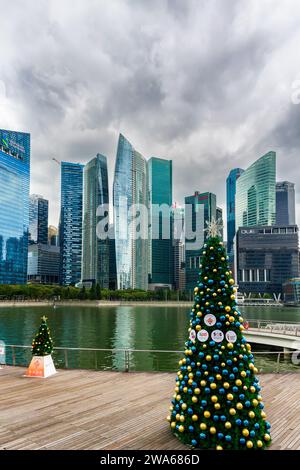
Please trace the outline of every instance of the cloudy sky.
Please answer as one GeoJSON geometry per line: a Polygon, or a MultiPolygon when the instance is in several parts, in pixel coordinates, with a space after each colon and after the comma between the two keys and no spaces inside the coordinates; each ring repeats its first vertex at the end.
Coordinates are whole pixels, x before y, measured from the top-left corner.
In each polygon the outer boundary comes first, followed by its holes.
{"type": "MultiPolygon", "coordinates": [[[[296,0],[123,0],[0,0],[1,16],[0,43],[0,127],[30,132],[32,140],[32,162],[31,191],[41,194],[50,200],[50,223],[57,224],[59,211],[60,169],[51,158],[85,163],[99,152],[107,155],[111,185],[119,131],[123,133],[145,157],[158,156],[173,160],[174,176],[174,200],[182,204],[184,196],[196,190],[216,192],[219,205],[225,209],[225,179],[230,169],[237,166],[245,168],[260,156],[270,150],[277,151],[277,180],[285,179],[295,182],[299,191],[300,165],[300,64],[300,2],[296,0]]],[[[297,193],[298,221],[300,214],[300,197],[297,193]]]]}

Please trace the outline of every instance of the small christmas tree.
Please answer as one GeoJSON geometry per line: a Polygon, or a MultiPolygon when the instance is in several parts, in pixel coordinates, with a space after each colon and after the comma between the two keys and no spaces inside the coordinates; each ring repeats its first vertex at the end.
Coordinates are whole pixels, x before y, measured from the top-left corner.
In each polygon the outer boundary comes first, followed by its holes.
{"type": "Polygon", "coordinates": [[[35,356],[42,356],[51,355],[53,350],[53,342],[50,333],[50,331],[47,325],[47,319],[44,315],[42,318],[42,322],[40,326],[39,330],[32,342],[32,355],[35,356]]]}
{"type": "Polygon", "coordinates": [[[218,236],[220,227],[214,219],[208,226],[208,239],[203,248],[198,285],[194,289],[195,301],[191,314],[189,333],[189,339],[186,343],[185,357],[179,361],[179,370],[177,374],[175,392],[170,409],[171,413],[167,418],[174,433],[182,442],[195,448],[212,449],[261,449],[270,444],[270,424],[265,420],[259,382],[255,375],[257,371],[254,365],[251,347],[243,336],[243,320],[237,307],[235,297],[236,290],[231,272],[228,267],[226,251],[218,236]]]}

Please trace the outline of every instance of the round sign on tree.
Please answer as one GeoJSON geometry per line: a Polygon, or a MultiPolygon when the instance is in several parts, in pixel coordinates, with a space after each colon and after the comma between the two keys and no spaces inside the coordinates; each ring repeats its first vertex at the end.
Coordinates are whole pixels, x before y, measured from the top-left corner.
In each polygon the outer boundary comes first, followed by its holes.
{"type": "Polygon", "coordinates": [[[197,331],[197,336],[187,340],[185,354],[179,362],[175,389],[168,419],[172,431],[182,442],[194,448],[223,450],[230,449],[262,449],[270,444],[270,424],[266,419],[257,372],[250,346],[243,335],[243,320],[236,303],[234,280],[228,266],[226,252],[214,225],[209,232],[209,236],[201,254],[202,264],[198,282],[194,292],[194,303],[190,317],[190,331],[197,331]]]}

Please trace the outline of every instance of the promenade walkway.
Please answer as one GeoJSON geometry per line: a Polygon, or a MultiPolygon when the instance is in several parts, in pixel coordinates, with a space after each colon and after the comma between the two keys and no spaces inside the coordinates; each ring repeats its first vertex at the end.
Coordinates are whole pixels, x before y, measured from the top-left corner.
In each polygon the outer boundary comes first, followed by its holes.
{"type": "MultiPolygon", "coordinates": [[[[80,370],[60,370],[58,374],[48,379],[28,378],[23,377],[25,369],[17,367],[6,367],[0,371],[1,400],[0,405],[0,449],[102,449],[106,450],[119,449],[140,449],[173,450],[185,448],[171,433],[165,419],[174,387],[175,373],[129,373],[80,370]]],[[[300,374],[268,374],[259,376],[263,389],[262,393],[268,418],[272,425],[273,449],[300,449],[300,374]]]]}

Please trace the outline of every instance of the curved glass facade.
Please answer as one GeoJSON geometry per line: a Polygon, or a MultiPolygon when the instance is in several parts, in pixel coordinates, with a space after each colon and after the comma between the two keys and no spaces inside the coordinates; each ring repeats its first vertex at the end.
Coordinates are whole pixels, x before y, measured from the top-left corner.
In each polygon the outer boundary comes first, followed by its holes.
{"type": "Polygon", "coordinates": [[[29,194],[30,172],[30,134],[5,130],[0,129],[0,185],[1,189],[0,196],[0,284],[23,284],[27,282],[28,235],[29,219],[29,194]]]}
{"type": "Polygon", "coordinates": [[[61,162],[61,204],[60,227],[59,234],[60,238],[61,256],[60,269],[61,283],[64,285],[74,285],[80,281],[81,277],[82,238],[82,207],[83,185],[83,165],[77,163],[61,162]]]}
{"type": "Polygon", "coordinates": [[[270,151],[255,162],[239,177],[236,183],[236,225],[235,230],[243,226],[266,225],[271,225],[275,224],[276,218],[276,200],[275,195],[276,173],[276,152],[270,151]]]}
{"type": "Polygon", "coordinates": [[[109,203],[108,181],[107,160],[105,156],[98,154],[84,167],[83,214],[83,233],[82,256],[82,280],[92,280],[97,283],[103,288],[109,288],[109,239],[101,239],[97,237],[97,225],[105,216],[97,216],[97,210],[99,206],[109,203]]]}
{"type": "Polygon", "coordinates": [[[142,238],[136,238],[134,235],[134,218],[130,212],[133,204],[141,204],[145,207],[148,207],[147,163],[143,156],[137,152],[126,138],[120,133],[117,152],[114,177],[113,194],[114,216],[115,242],[117,277],[117,284],[119,289],[126,289],[131,288],[148,290],[148,239],[142,238]]]}

